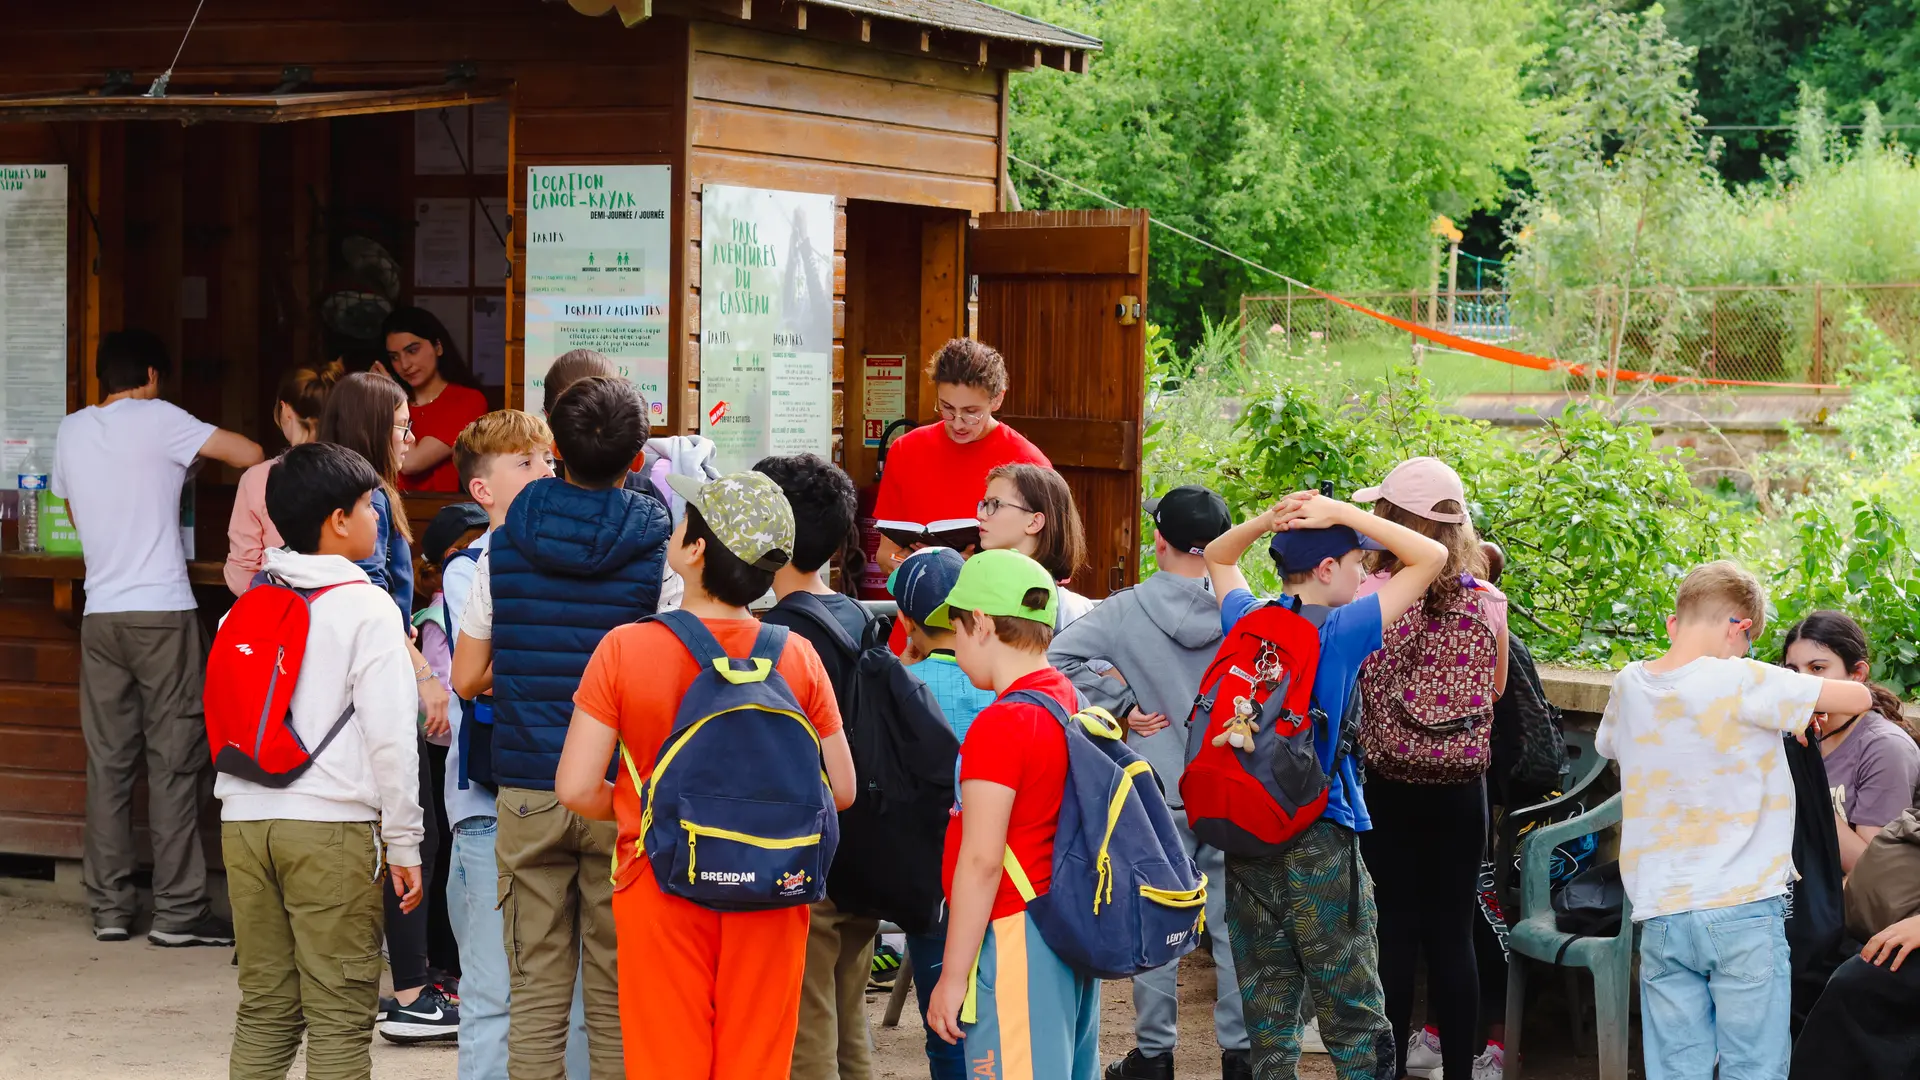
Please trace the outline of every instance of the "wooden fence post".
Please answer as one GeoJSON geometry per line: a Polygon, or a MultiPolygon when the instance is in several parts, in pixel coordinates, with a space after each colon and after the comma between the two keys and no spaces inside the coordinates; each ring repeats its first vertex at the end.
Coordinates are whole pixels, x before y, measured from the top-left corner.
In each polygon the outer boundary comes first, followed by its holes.
{"type": "Polygon", "coordinates": [[[1812,355],[1812,382],[1817,384],[1825,382],[1824,362],[1824,326],[1823,287],[1817,282],[1814,286],[1814,309],[1812,355]]]}

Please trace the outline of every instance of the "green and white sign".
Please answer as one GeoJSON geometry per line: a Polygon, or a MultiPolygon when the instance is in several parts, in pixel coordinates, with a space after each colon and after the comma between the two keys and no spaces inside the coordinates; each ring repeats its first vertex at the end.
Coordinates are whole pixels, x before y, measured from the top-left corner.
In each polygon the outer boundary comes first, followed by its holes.
{"type": "Polygon", "coordinates": [[[768,454],[831,453],[834,204],[832,196],[707,184],[702,191],[701,306],[701,431],[716,442],[718,465],[723,472],[741,471],[768,454]]]}
{"type": "Polygon", "coordinates": [[[555,358],[578,347],[595,350],[609,357],[638,388],[648,404],[650,423],[663,427],[667,420],[671,244],[671,168],[665,165],[534,167],[528,169],[526,328],[524,387],[527,408],[537,411],[543,396],[545,374],[555,358]]]}

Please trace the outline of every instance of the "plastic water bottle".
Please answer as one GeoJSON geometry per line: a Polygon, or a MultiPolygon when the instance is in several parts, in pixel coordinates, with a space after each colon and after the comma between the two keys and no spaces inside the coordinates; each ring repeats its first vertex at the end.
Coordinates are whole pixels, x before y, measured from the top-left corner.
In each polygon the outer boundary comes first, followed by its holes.
{"type": "Polygon", "coordinates": [[[20,550],[24,553],[37,553],[45,551],[42,528],[43,505],[49,480],[39,449],[31,450],[21,465],[17,478],[19,493],[19,536],[20,550]]]}

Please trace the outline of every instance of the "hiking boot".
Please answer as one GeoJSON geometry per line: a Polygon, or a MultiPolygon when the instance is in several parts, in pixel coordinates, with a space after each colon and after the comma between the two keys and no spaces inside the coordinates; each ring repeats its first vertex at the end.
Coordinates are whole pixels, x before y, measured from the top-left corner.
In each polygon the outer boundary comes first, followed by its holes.
{"type": "Polygon", "coordinates": [[[1222,1052],[1222,1080],[1253,1080],[1254,1075],[1250,1061],[1250,1052],[1246,1050],[1227,1050],[1222,1052]]]}
{"type": "Polygon", "coordinates": [[[876,945],[870,968],[870,976],[867,988],[868,992],[887,992],[893,989],[902,961],[902,953],[883,942],[876,945]]]}
{"type": "Polygon", "coordinates": [[[458,1041],[459,1010],[436,985],[427,985],[411,1005],[401,1005],[394,999],[385,1016],[376,1025],[379,1034],[391,1042],[403,1045],[431,1042],[458,1041]]]}
{"type": "Polygon", "coordinates": [[[233,927],[228,921],[209,914],[184,930],[166,931],[155,928],[148,934],[149,944],[160,947],[231,946],[235,944],[233,927]]]}
{"type": "Polygon", "coordinates": [[[93,928],[93,937],[100,942],[123,942],[129,940],[130,934],[128,927],[115,925],[98,925],[93,928]]]}
{"type": "Polygon", "coordinates": [[[1126,1056],[1108,1065],[1105,1071],[1104,1080],[1174,1080],[1174,1062],[1172,1053],[1152,1055],[1146,1054],[1136,1047],[1128,1052],[1126,1056]]]}
{"type": "Polygon", "coordinates": [[[1404,1075],[1415,1080],[1438,1080],[1442,1075],[1441,1043],[1438,1034],[1430,1028],[1424,1028],[1409,1036],[1404,1075]]]}

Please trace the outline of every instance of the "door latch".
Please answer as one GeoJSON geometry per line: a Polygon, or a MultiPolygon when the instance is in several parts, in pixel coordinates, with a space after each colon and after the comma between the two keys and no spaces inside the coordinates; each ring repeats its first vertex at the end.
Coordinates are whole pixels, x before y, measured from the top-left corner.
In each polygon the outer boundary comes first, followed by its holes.
{"type": "Polygon", "coordinates": [[[1124,326],[1134,325],[1140,318],[1142,314],[1142,307],[1138,297],[1131,295],[1125,295],[1115,304],[1115,312],[1118,322],[1124,326]]]}

